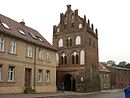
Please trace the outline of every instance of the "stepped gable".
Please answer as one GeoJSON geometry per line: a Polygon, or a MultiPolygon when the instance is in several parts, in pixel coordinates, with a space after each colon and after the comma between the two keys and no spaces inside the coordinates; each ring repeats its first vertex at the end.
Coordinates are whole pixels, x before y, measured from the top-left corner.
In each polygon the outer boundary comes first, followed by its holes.
{"type": "Polygon", "coordinates": [[[74,12],[71,8],[71,5],[67,5],[67,9],[65,13],[61,13],[60,16],[60,21],[58,25],[56,26],[55,24],[53,28],[54,29],[53,32],[54,33],[58,32],[56,31],[58,28],[63,31],[63,30],[67,29],[71,29],[69,30],[73,29],[72,32],[75,28],[75,30],[78,29],[79,29],[79,26],[81,23],[82,27],[81,28],[85,29],[87,31],[92,35],[97,38],[98,38],[98,31],[96,27],[95,29],[93,24],[90,24],[90,20],[88,20],[90,19],[86,20],[86,16],[85,14],[83,18],[78,15],[78,9],[74,10],[74,12]],[[73,28],[72,26],[73,24],[73,28]]]}
{"type": "Polygon", "coordinates": [[[22,39],[22,40],[30,42],[34,44],[48,48],[53,50],[57,50],[41,35],[38,31],[37,31],[27,26],[26,26],[24,21],[20,22],[16,22],[16,21],[9,18],[1,14],[0,15],[0,32],[4,33],[8,35],[10,35],[17,38],[22,39]]]}

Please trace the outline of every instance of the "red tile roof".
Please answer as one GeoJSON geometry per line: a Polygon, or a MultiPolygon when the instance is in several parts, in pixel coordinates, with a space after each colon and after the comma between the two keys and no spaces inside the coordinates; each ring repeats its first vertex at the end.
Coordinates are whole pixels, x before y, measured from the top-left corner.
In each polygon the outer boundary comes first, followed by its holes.
{"type": "Polygon", "coordinates": [[[30,42],[34,44],[48,48],[53,50],[57,50],[41,35],[38,31],[37,31],[25,25],[24,22],[20,22],[20,23],[13,20],[5,16],[0,14],[0,32],[3,33],[19,38],[26,41],[30,42]],[[22,33],[20,32],[23,31],[22,33]]]}
{"type": "Polygon", "coordinates": [[[106,66],[101,63],[99,63],[99,71],[102,72],[110,72],[107,68],[106,66]]]}

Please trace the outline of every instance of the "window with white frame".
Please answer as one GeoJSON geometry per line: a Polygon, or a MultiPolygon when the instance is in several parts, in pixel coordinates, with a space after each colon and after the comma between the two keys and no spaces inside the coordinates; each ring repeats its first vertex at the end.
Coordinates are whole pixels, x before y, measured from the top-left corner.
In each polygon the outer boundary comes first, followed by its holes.
{"type": "Polygon", "coordinates": [[[33,46],[29,45],[27,47],[27,57],[32,57],[32,47],[33,46]]]}
{"type": "Polygon", "coordinates": [[[51,58],[50,51],[47,51],[47,61],[51,61],[51,58]]]}
{"type": "Polygon", "coordinates": [[[2,79],[2,65],[0,63],[0,82],[2,79]]]}
{"type": "Polygon", "coordinates": [[[59,39],[58,45],[59,47],[63,47],[63,39],[61,39],[63,38],[59,39]]]}
{"type": "Polygon", "coordinates": [[[80,65],[84,65],[85,61],[85,54],[84,50],[81,50],[80,55],[80,65]]]}
{"type": "Polygon", "coordinates": [[[50,71],[48,70],[46,70],[46,81],[47,83],[50,82],[50,71]]]}
{"type": "Polygon", "coordinates": [[[42,60],[43,60],[43,49],[41,48],[39,48],[39,59],[42,60]]]}
{"type": "Polygon", "coordinates": [[[10,42],[10,53],[15,54],[16,54],[16,43],[15,39],[11,39],[10,42]]]}
{"type": "Polygon", "coordinates": [[[9,66],[8,73],[8,81],[11,82],[9,81],[14,81],[14,66],[9,66]]]}
{"type": "Polygon", "coordinates": [[[38,82],[42,82],[42,69],[39,69],[38,72],[38,82]]]}
{"type": "Polygon", "coordinates": [[[2,35],[0,33],[0,51],[4,51],[4,40],[2,35]]]}
{"type": "Polygon", "coordinates": [[[78,36],[76,38],[76,45],[82,44],[81,43],[81,38],[82,37],[78,36]]]}

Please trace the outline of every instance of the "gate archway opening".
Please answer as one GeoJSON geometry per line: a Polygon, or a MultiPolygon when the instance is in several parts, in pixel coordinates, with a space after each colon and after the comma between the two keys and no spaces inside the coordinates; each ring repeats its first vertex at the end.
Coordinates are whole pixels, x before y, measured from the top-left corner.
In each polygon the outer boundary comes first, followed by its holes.
{"type": "Polygon", "coordinates": [[[64,90],[67,91],[75,91],[75,87],[76,83],[75,85],[75,80],[72,75],[68,74],[67,74],[63,76],[64,90]]]}

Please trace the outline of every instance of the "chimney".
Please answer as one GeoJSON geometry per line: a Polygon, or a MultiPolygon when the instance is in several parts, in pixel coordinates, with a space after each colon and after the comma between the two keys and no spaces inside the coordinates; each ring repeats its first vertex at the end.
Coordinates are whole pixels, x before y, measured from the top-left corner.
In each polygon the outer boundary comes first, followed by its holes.
{"type": "Polygon", "coordinates": [[[71,4],[67,5],[67,9],[70,10],[71,9],[71,5],[69,5],[71,4]]]}
{"type": "Polygon", "coordinates": [[[24,26],[25,26],[25,23],[23,18],[22,21],[19,23],[24,26]]]}

